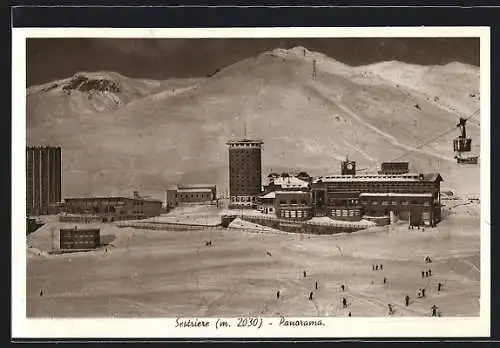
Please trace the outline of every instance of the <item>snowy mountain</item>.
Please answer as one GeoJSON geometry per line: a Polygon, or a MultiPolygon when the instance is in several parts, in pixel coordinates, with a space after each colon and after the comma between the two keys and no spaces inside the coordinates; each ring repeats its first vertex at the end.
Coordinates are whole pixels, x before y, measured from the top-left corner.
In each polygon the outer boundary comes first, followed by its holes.
{"type": "MultiPolygon", "coordinates": [[[[303,169],[314,175],[334,173],[340,170],[340,161],[347,156],[358,161],[358,167],[373,172],[381,162],[397,159],[410,161],[412,171],[441,171],[445,180],[443,186],[457,190],[479,192],[479,167],[458,166],[453,157],[452,139],[458,135],[458,129],[406,155],[410,151],[424,142],[455,126],[460,115],[467,116],[479,108],[479,68],[459,63],[429,67],[415,66],[399,62],[387,62],[358,67],[350,67],[322,54],[297,47],[289,50],[277,49],[244,60],[221,70],[213,76],[202,79],[155,81],[130,79],[115,73],[84,73],[50,84],[29,88],[27,97],[28,111],[28,144],[60,144],[63,148],[63,195],[128,192],[134,189],[159,197],[167,185],[179,182],[215,182],[221,191],[227,191],[227,139],[242,137],[245,121],[248,129],[248,136],[264,140],[263,164],[264,176],[270,171],[303,169]],[[317,72],[316,79],[311,78],[315,59],[317,72]]],[[[468,132],[473,139],[474,151],[479,152],[479,116],[470,120],[468,132]]]]}

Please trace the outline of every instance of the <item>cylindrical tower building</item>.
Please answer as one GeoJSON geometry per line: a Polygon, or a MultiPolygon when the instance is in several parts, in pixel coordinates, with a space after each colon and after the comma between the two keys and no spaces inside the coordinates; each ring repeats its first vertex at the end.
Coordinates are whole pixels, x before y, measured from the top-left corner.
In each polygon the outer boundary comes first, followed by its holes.
{"type": "Polygon", "coordinates": [[[34,215],[48,214],[50,206],[54,206],[61,201],[61,147],[55,147],[35,146],[37,147],[26,147],[26,206],[27,214],[34,215]]]}
{"type": "Polygon", "coordinates": [[[230,199],[229,208],[235,209],[242,208],[252,209],[256,206],[258,197],[261,195],[262,186],[261,169],[261,153],[263,142],[260,140],[251,140],[245,139],[243,140],[231,140],[226,143],[229,150],[229,191],[230,199]]]}

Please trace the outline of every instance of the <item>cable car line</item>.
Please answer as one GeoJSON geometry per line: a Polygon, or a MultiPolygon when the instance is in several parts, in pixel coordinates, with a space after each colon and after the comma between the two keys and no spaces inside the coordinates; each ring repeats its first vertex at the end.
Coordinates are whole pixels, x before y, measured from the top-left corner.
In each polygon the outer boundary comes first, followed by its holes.
{"type": "MultiPolygon", "coordinates": [[[[421,148],[428,144],[433,142],[442,137],[453,131],[458,127],[455,126],[451,128],[450,128],[434,137],[431,139],[426,141],[420,145],[406,152],[391,160],[392,161],[396,161],[407,155],[412,152],[421,148]]],[[[466,121],[475,116],[481,110],[479,109],[478,109],[473,113],[464,119],[466,121]]],[[[370,167],[359,169],[357,170],[359,171],[365,171],[374,168],[375,166],[371,167],[370,167]]]]}

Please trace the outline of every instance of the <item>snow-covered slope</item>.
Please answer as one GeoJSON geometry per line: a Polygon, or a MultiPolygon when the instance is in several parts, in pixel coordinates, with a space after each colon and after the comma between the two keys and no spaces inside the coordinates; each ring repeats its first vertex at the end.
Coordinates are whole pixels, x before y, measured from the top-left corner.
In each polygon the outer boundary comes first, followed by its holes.
{"type": "Polygon", "coordinates": [[[27,91],[27,116],[28,128],[45,122],[50,123],[67,121],[79,117],[91,116],[96,114],[115,111],[146,96],[158,94],[158,98],[168,95],[174,95],[199,82],[197,79],[187,80],[176,80],[162,81],[128,78],[115,72],[80,72],[69,78],[56,81],[42,85],[29,87],[27,91]]]}
{"type": "MultiPolygon", "coordinates": [[[[168,81],[136,98],[130,98],[123,106],[89,114],[67,112],[72,101],[63,94],[28,97],[28,107],[31,111],[28,127],[28,141],[32,143],[55,143],[63,146],[63,195],[91,194],[111,192],[128,192],[135,188],[161,198],[164,187],[175,182],[201,181],[218,183],[222,192],[227,191],[227,150],[224,142],[230,138],[243,136],[244,122],[248,123],[248,136],[264,139],[263,170],[305,169],[312,174],[328,174],[339,170],[341,160],[347,155],[358,162],[358,167],[374,171],[380,162],[394,159],[455,125],[460,115],[478,108],[479,69],[457,63],[435,67],[417,67],[398,62],[391,62],[359,67],[349,67],[327,56],[298,47],[290,50],[277,49],[239,62],[204,80],[177,82],[177,93],[172,93],[168,81]],[[313,60],[317,62],[317,78],[312,80],[313,60]]],[[[412,171],[441,171],[445,180],[443,185],[460,191],[479,190],[479,167],[458,166],[454,161],[451,141],[459,132],[455,130],[438,140],[404,156],[400,160],[410,160],[412,171]]],[[[471,125],[469,132],[473,139],[473,145],[479,145],[479,128],[471,125]]],[[[127,79],[131,90],[143,82],[127,79]]],[[[480,123],[477,116],[471,122],[480,123]]]]}

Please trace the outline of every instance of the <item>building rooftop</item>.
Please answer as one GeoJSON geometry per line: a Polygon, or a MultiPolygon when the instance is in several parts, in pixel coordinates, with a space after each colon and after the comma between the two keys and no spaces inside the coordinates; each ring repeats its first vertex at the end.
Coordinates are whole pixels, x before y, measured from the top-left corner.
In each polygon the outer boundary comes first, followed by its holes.
{"type": "Polygon", "coordinates": [[[51,145],[29,145],[31,146],[26,146],[26,149],[61,149],[61,146],[51,145]]]}
{"type": "Polygon", "coordinates": [[[314,180],[314,183],[325,182],[378,182],[376,181],[384,182],[382,181],[391,182],[413,182],[420,181],[431,182],[435,182],[436,180],[443,181],[442,176],[438,173],[426,173],[422,174],[408,173],[409,174],[393,175],[382,174],[360,175],[339,175],[320,177],[314,180]],[[423,175],[422,180],[420,179],[420,175],[423,175]]]}
{"type": "Polygon", "coordinates": [[[398,165],[405,166],[409,165],[409,162],[382,162],[382,165],[398,165]]]}
{"type": "Polygon", "coordinates": [[[362,193],[361,192],[360,197],[432,197],[432,193],[394,193],[388,192],[390,193],[362,193]]]}
{"type": "Polygon", "coordinates": [[[228,140],[226,143],[226,145],[238,145],[236,144],[243,145],[247,144],[252,145],[262,145],[264,142],[262,140],[258,139],[241,139],[239,140],[235,139],[233,140],[228,140]]]}
{"type": "Polygon", "coordinates": [[[305,181],[292,176],[286,177],[282,177],[280,176],[269,182],[269,184],[274,183],[274,185],[279,186],[283,188],[307,188],[309,185],[309,183],[305,181]]]}
{"type": "Polygon", "coordinates": [[[276,197],[276,193],[274,192],[270,192],[263,196],[261,196],[258,198],[265,199],[274,199],[276,197]]]}
{"type": "Polygon", "coordinates": [[[212,190],[208,188],[180,188],[176,191],[181,192],[198,192],[196,193],[203,192],[212,193],[212,190]]]}
{"type": "Polygon", "coordinates": [[[192,188],[214,188],[217,186],[214,184],[209,184],[200,183],[196,184],[191,184],[182,185],[180,184],[176,186],[181,189],[192,188]]]}
{"type": "Polygon", "coordinates": [[[109,196],[88,196],[72,197],[68,197],[64,198],[65,201],[70,200],[85,200],[83,199],[91,200],[89,199],[96,200],[104,200],[115,199],[113,200],[122,199],[126,199],[137,200],[154,202],[158,202],[162,203],[162,200],[149,197],[144,197],[142,196],[138,197],[123,195],[111,195],[109,196]]]}

